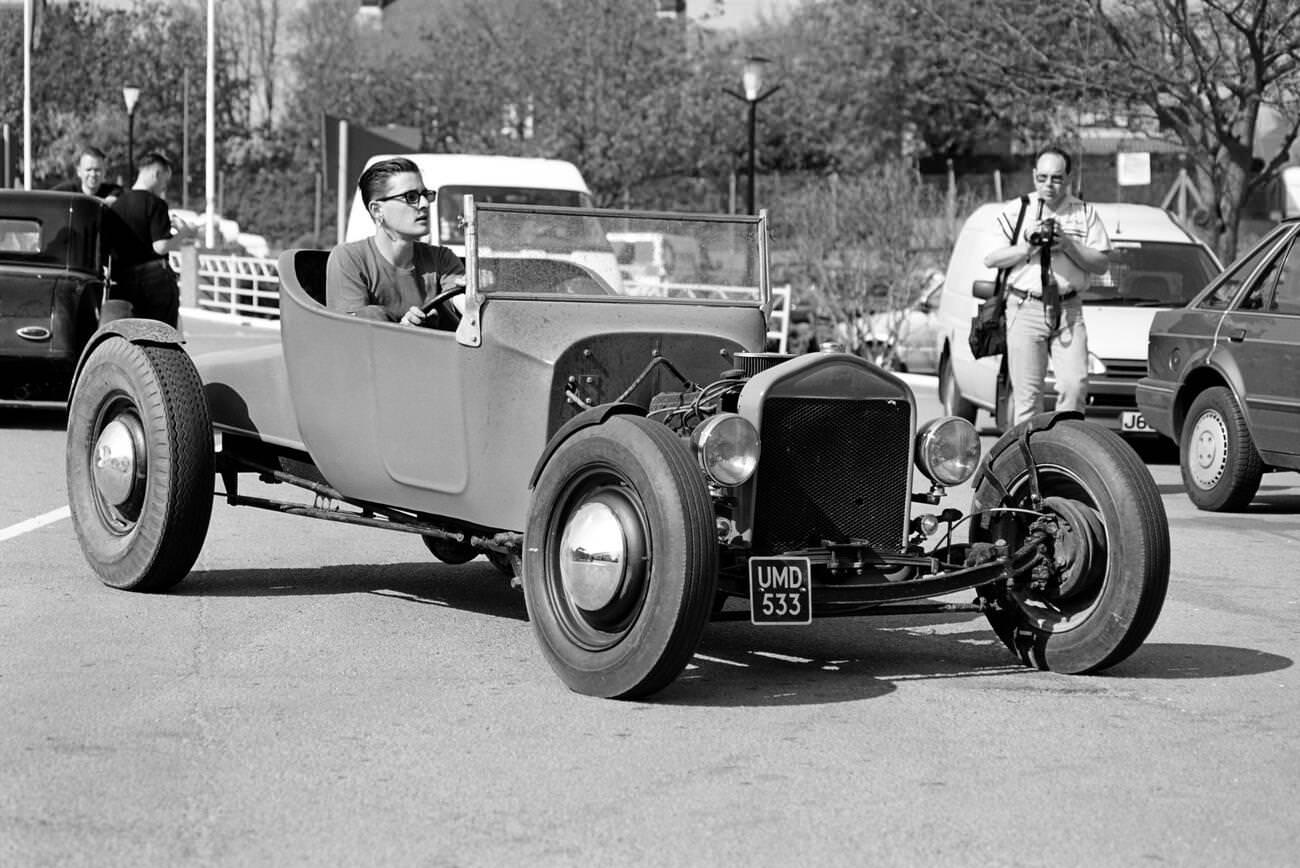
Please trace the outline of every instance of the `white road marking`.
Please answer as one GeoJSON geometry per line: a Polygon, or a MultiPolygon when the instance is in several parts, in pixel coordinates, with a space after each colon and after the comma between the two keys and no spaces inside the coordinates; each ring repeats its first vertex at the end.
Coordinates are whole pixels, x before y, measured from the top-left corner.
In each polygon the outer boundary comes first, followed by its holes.
{"type": "Polygon", "coordinates": [[[697,653],[692,655],[697,659],[709,662],[723,664],[743,668],[748,668],[747,664],[735,661],[713,657],[697,653]]]}
{"type": "Polygon", "coordinates": [[[785,662],[806,664],[815,662],[812,659],[763,651],[750,651],[751,654],[785,662]]]}
{"type": "Polygon", "coordinates": [[[422,597],[408,593],[390,589],[373,589],[370,593],[427,604],[442,606],[449,606],[445,601],[422,597]]]}
{"type": "Polygon", "coordinates": [[[44,526],[70,517],[70,510],[67,505],[60,508],[0,530],[0,541],[11,539],[44,526]]]}

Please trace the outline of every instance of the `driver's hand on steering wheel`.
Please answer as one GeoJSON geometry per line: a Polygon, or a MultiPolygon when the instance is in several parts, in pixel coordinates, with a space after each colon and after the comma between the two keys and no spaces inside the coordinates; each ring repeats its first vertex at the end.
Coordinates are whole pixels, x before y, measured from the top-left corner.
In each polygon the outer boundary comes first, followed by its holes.
{"type": "Polygon", "coordinates": [[[436,313],[426,315],[419,306],[411,306],[403,316],[399,322],[403,325],[417,327],[425,326],[426,322],[431,316],[436,320],[436,313]]]}

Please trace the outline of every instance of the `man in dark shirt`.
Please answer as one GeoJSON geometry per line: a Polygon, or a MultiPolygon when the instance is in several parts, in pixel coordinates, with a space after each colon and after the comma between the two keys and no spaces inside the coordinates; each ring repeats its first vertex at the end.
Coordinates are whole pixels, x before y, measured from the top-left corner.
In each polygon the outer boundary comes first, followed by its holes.
{"type": "Polygon", "coordinates": [[[167,252],[175,244],[169,208],[162,198],[172,174],[172,165],[167,158],[157,153],[148,153],[139,159],[137,178],[132,188],[119,196],[111,208],[125,228],[114,261],[114,278],[123,288],[125,297],[133,303],[133,316],[157,319],[174,327],[179,325],[179,288],[176,277],[168,265],[167,252]]]}
{"type": "Polygon", "coordinates": [[[77,178],[62,182],[51,189],[56,191],[79,192],[99,198],[111,205],[122,191],[121,185],[103,180],[107,164],[106,157],[103,151],[93,146],[86,146],[81,151],[78,159],[77,178]]]}

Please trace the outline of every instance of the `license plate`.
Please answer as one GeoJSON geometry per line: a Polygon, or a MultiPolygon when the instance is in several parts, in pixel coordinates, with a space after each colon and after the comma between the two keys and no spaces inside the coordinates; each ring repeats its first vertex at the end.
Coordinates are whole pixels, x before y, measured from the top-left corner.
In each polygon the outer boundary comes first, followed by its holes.
{"type": "Polygon", "coordinates": [[[751,622],[756,625],[787,624],[810,624],[812,619],[811,560],[805,557],[754,557],[749,560],[749,579],[751,622]]]}
{"type": "Polygon", "coordinates": [[[1140,412],[1134,411],[1122,411],[1120,419],[1120,430],[1126,432],[1154,432],[1155,429],[1148,424],[1140,412]]]}

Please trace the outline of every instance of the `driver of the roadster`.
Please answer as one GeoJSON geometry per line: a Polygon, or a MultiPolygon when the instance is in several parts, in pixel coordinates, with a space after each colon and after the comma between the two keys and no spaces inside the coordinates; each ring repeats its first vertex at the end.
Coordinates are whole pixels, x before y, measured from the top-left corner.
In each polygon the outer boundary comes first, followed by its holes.
{"type": "Polygon", "coordinates": [[[392,158],[373,164],[360,175],[358,186],[362,200],[376,227],[374,236],[339,245],[330,252],[326,269],[326,299],[328,308],[359,317],[416,326],[438,327],[438,312],[426,312],[422,306],[439,292],[465,285],[465,267],[452,250],[420,241],[429,234],[430,210],[437,193],[426,188],[416,163],[404,158],[392,158]]]}

